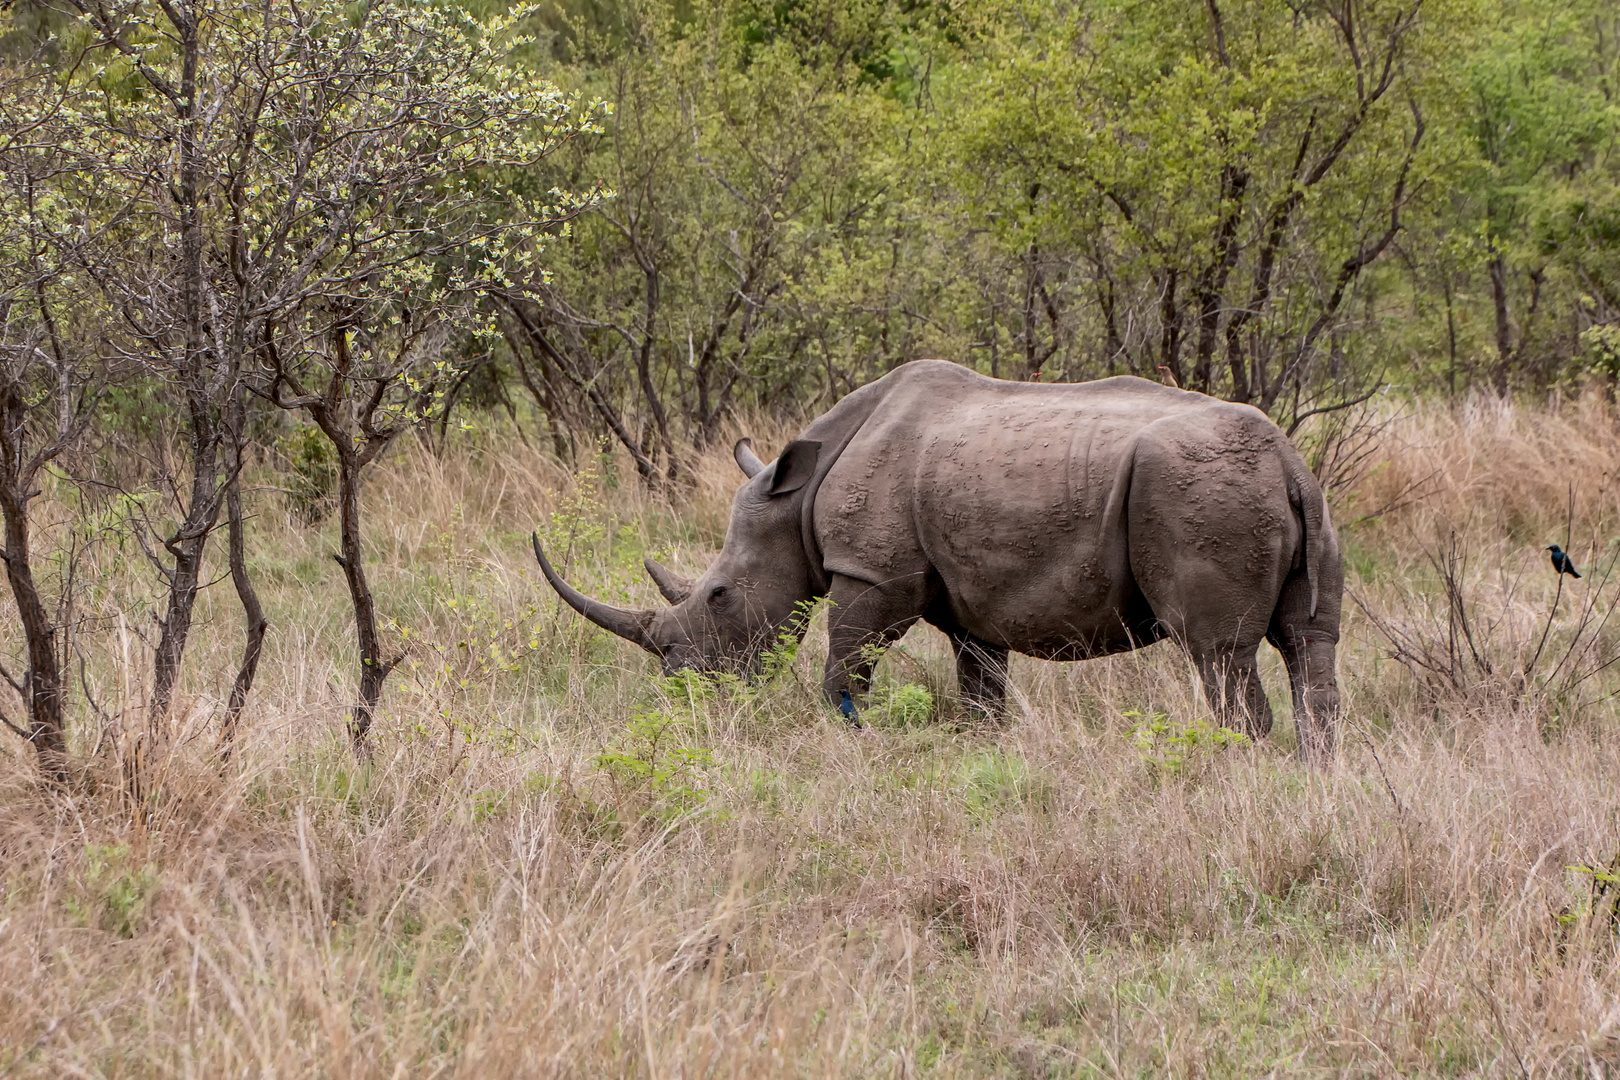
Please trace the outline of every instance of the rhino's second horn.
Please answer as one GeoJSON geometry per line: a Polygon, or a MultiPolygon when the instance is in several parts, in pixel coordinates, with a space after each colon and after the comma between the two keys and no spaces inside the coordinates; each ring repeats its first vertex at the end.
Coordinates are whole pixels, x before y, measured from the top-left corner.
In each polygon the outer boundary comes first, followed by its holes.
{"type": "Polygon", "coordinates": [[[644,559],[644,568],[667,601],[672,604],[680,604],[689,596],[693,587],[693,581],[669,570],[651,557],[644,559]]]}

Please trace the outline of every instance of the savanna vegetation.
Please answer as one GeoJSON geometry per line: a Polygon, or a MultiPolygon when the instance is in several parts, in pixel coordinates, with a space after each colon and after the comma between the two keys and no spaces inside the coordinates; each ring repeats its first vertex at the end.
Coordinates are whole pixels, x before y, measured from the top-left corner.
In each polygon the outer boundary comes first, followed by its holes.
{"type": "Polygon", "coordinates": [[[1457,0],[991,0],[546,0],[535,7],[398,0],[13,0],[0,17],[0,722],[0,1075],[1620,1076],[1620,653],[1614,477],[1620,474],[1620,18],[1608,3],[1457,0]],[[643,608],[659,602],[642,556],[694,573],[720,546],[742,433],[771,451],[849,390],[916,356],[941,356],[1007,379],[1069,380],[1133,373],[1262,407],[1301,445],[1329,494],[1347,553],[1343,744],[1331,768],[1297,764],[1280,663],[1265,671],[1280,729],[1257,744],[1215,725],[1180,654],[1164,646],[1088,664],[1015,663],[1015,719],[988,729],[956,702],[947,642],[920,627],[883,660],[862,732],[840,723],[819,694],[822,626],[771,653],[758,680],[658,676],[647,656],[558,606],[527,554],[532,529],[582,589],[643,608]],[[1555,577],[1542,547],[1569,548],[1583,578],[1555,577]]]}

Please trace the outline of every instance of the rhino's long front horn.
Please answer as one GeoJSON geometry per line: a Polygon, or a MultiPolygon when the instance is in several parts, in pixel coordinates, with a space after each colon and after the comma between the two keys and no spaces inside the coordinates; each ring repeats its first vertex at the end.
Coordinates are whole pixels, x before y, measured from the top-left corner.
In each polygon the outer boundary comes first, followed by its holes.
{"type": "Polygon", "coordinates": [[[693,581],[669,570],[651,557],[644,559],[644,568],[667,600],[672,604],[682,603],[692,591],[693,581]]]}
{"type": "Polygon", "coordinates": [[[765,465],[755,454],[752,447],[751,439],[745,437],[737,441],[734,447],[734,458],[745,476],[751,479],[764,469],[765,465]]]}
{"type": "Polygon", "coordinates": [[[555,570],[545,556],[539,543],[537,533],[531,536],[535,555],[544,575],[551,586],[568,605],[595,624],[658,655],[659,651],[648,637],[646,627],[651,617],[651,612],[636,612],[601,603],[583,595],[567,583],[555,570]]]}

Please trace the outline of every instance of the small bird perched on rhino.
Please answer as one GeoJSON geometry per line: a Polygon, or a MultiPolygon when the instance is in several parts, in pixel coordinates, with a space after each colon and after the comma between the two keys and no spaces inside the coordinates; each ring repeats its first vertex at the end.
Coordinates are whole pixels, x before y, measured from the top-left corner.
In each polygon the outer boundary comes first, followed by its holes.
{"type": "Polygon", "coordinates": [[[1301,757],[1320,761],[1332,756],[1339,700],[1335,669],[1343,585],[1340,549],[1322,491],[1296,448],[1260,410],[1128,376],[1072,385],[999,381],[943,361],[914,361],[847,395],[766,465],[743,438],[733,453],[748,481],[736,492],[722,553],[698,580],[687,580],[649,559],[644,566],[672,607],[630,611],[585,597],[560,577],[535,541],[535,554],[549,583],[580,615],[659,656],[665,670],[749,671],[783,633],[804,634],[804,602],[829,597],[829,647],[823,686],[828,702],[851,720],[880,653],[922,618],[944,632],[954,645],[960,694],[969,709],[999,719],[1005,712],[1010,651],[1058,661],[1120,653],[1170,637],[1189,653],[1220,722],[1240,725],[1251,734],[1269,733],[1273,716],[1257,672],[1257,648],[1263,639],[1281,651],[1291,682],[1301,757]]]}
{"type": "Polygon", "coordinates": [[[1552,564],[1558,574],[1567,574],[1572,577],[1578,579],[1582,576],[1576,569],[1574,563],[1567,553],[1557,544],[1548,546],[1545,550],[1549,551],[1552,564]]]}

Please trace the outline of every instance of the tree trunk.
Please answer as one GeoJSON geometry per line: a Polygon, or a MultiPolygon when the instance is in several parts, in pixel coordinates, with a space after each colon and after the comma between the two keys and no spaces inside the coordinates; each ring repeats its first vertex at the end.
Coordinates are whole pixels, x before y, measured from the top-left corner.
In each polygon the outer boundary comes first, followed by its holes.
{"type": "Polygon", "coordinates": [[[240,443],[232,453],[232,475],[226,497],[227,516],[229,525],[229,561],[232,580],[244,612],[246,624],[246,639],[242,658],[229,700],[221,736],[221,758],[228,762],[233,750],[234,740],[245,701],[254,681],[268,624],[246,568],[244,528],[240,495],[240,443]]]}
{"type": "Polygon", "coordinates": [[[382,660],[373,596],[363,569],[360,520],[360,461],[353,447],[338,443],[341,554],[334,557],[344,571],[352,600],[360,659],[359,697],[349,722],[349,733],[357,756],[366,761],[370,756],[368,734],[385,679],[399,660],[382,660]]]}
{"type": "MultiPolygon", "coordinates": [[[[638,384],[646,401],[667,459],[667,478],[672,482],[677,479],[677,458],[673,441],[668,428],[667,414],[653,381],[651,366],[656,341],[655,336],[659,302],[659,271],[643,260],[644,275],[646,280],[645,323],[642,329],[642,339],[636,351],[636,368],[638,384]]],[[[658,482],[656,476],[648,478],[649,487],[658,487],[658,482]]],[[[644,447],[643,456],[651,460],[644,447]]]]}
{"type": "Polygon", "coordinates": [[[0,510],[4,519],[6,573],[21,620],[29,664],[24,683],[28,712],[28,741],[35,747],[42,775],[59,783],[67,782],[66,764],[64,688],[53,626],[43,605],[32,573],[27,512],[29,498],[27,476],[20,485],[15,476],[0,484],[0,510]]]}
{"type": "MultiPolygon", "coordinates": [[[[1222,196],[1227,208],[1219,225],[1212,260],[1199,274],[1194,288],[1198,327],[1192,388],[1206,394],[1210,392],[1213,373],[1213,361],[1227,280],[1240,254],[1236,236],[1249,179],[1246,171],[1227,165],[1222,169],[1222,196]]],[[[1219,34],[1218,11],[1211,2],[1210,7],[1219,34]]],[[[1247,389],[1234,381],[1234,391],[1247,389]]]]}
{"type": "Polygon", "coordinates": [[[1097,291],[1099,306],[1104,316],[1105,342],[1104,348],[1107,358],[1106,375],[1112,378],[1116,373],[1117,361],[1124,351],[1124,344],[1117,324],[1115,287],[1112,279],[1100,273],[1097,279],[1097,291]]]}
{"type": "Polygon", "coordinates": [[[1505,263],[1500,253],[1493,250],[1489,265],[1495,321],[1495,332],[1497,352],[1497,361],[1494,372],[1494,388],[1499,396],[1506,396],[1509,390],[1510,372],[1514,352],[1512,344],[1512,329],[1507,300],[1505,263]]]}
{"type": "Polygon", "coordinates": [[[153,690],[148,712],[148,728],[154,739],[162,739],[174,688],[178,680],[201,581],[204,547],[218,517],[221,501],[213,425],[206,402],[194,402],[191,435],[193,479],[189,511],[180,529],[164,544],[176,561],[167,575],[169,590],[167,609],[160,623],[160,636],[154,663],[153,690]]]}
{"type": "Polygon", "coordinates": [[[554,453],[559,461],[572,464],[575,458],[572,437],[572,426],[561,404],[543,354],[536,354],[535,358],[541,369],[539,383],[532,377],[525,355],[531,351],[523,345],[509,319],[500,317],[498,323],[511,351],[515,368],[523,385],[537,406],[549,429],[554,453]]]}
{"type": "MultiPolygon", "coordinates": [[[[523,329],[527,339],[535,349],[548,355],[562,373],[593,406],[612,432],[631,455],[639,474],[650,488],[657,488],[660,482],[657,467],[641,449],[640,442],[626,428],[622,419],[607,399],[595,378],[586,379],[577,371],[562,350],[553,345],[541,328],[518,303],[505,302],[506,309],[523,329]]],[[[342,436],[332,433],[333,442],[338,442],[342,436]]]]}
{"type": "Polygon", "coordinates": [[[1179,271],[1170,267],[1160,277],[1161,296],[1160,301],[1161,338],[1159,362],[1161,367],[1168,372],[1177,387],[1183,386],[1185,382],[1179,356],[1180,348],[1182,315],[1176,299],[1179,271]]]}
{"type": "Polygon", "coordinates": [[[1448,389],[1448,396],[1454,398],[1456,394],[1457,350],[1457,338],[1452,285],[1449,272],[1442,272],[1443,293],[1446,307],[1448,350],[1448,367],[1447,371],[1448,389]]]}

